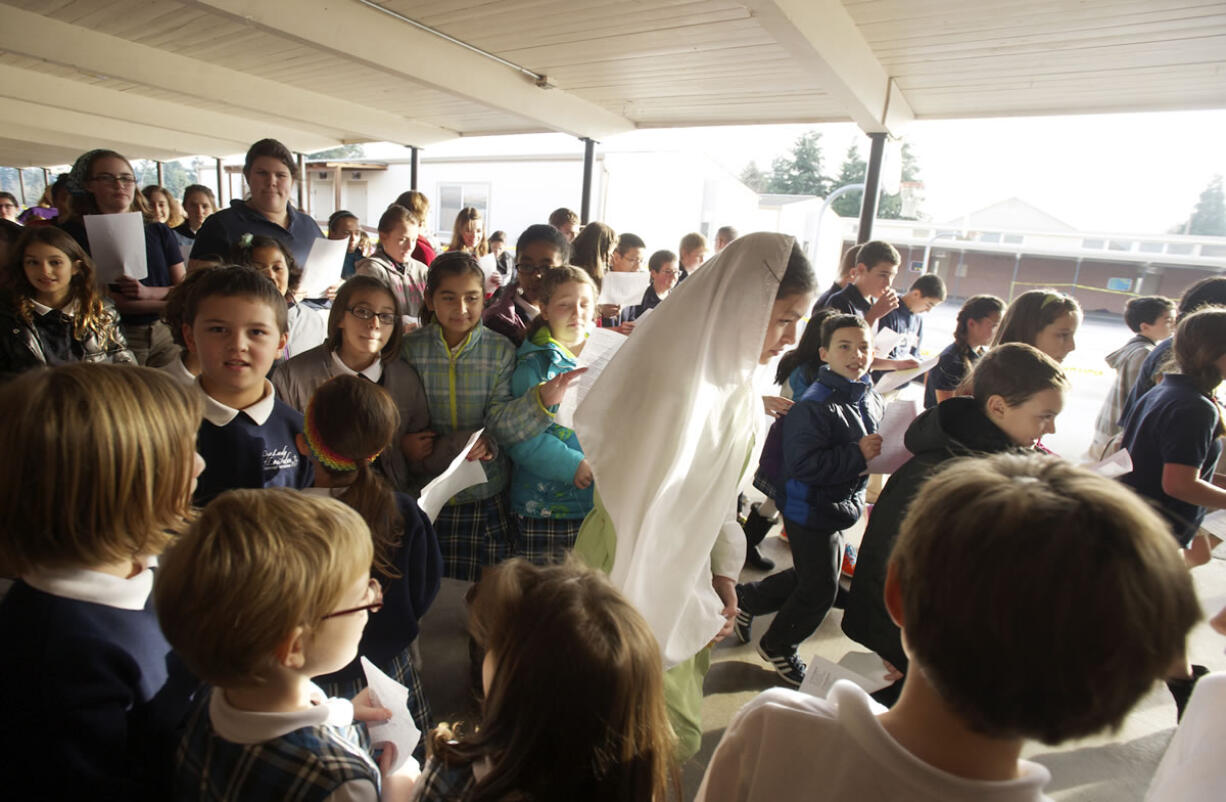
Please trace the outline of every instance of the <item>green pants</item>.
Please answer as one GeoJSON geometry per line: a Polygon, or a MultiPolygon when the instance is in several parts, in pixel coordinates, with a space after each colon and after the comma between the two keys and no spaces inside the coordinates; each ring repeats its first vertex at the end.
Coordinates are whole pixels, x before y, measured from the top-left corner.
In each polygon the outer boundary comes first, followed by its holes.
{"type": "MultiPolygon", "coordinates": [[[[703,733],[701,719],[704,678],[710,666],[710,650],[708,646],[689,659],[664,672],[664,694],[670,721],[678,740],[677,751],[678,763],[683,762],[697,754],[701,747],[703,733]]],[[[607,574],[611,571],[616,553],[616,532],[596,490],[594,508],[583,521],[574,548],[575,555],[588,565],[607,574]]]]}

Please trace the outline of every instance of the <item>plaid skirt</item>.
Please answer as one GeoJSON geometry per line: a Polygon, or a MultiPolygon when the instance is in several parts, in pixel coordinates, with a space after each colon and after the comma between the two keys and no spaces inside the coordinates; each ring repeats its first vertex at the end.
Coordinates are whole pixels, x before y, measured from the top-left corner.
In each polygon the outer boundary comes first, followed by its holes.
{"type": "Polygon", "coordinates": [[[492,566],[514,555],[516,538],[515,523],[509,510],[505,492],[487,499],[444,507],[434,524],[444,563],[444,576],[465,581],[479,580],[482,567],[492,566]]]}
{"type": "MultiPolygon", "coordinates": [[[[407,706],[412,717],[423,736],[414,756],[421,760],[424,756],[425,742],[434,725],[430,707],[418,673],[411,657],[411,647],[407,647],[391,660],[390,664],[377,666],[386,674],[408,689],[407,706]]],[[[351,699],[367,687],[364,677],[344,681],[317,683],[329,698],[351,699]]],[[[365,724],[355,722],[355,727],[361,746],[369,751],[371,742],[365,724]]]]}
{"type": "Polygon", "coordinates": [[[573,548],[580,528],[583,523],[584,518],[566,519],[530,517],[516,515],[518,534],[516,555],[523,558],[536,565],[545,565],[562,562],[573,548]]]}

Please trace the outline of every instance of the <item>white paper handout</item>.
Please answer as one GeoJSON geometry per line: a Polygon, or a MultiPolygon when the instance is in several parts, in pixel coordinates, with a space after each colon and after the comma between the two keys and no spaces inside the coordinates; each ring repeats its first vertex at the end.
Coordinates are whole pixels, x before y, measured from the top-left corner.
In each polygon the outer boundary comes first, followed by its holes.
{"type": "Polygon", "coordinates": [[[882,328],[877,333],[873,340],[874,352],[877,357],[888,358],[894,348],[903,337],[902,333],[889,328],[882,328]]]}
{"type": "Polygon", "coordinates": [[[489,253],[478,258],[478,262],[487,279],[494,273],[497,272],[497,261],[493,253],[489,253]]]}
{"type": "Polygon", "coordinates": [[[560,402],[555,418],[555,423],[567,428],[573,428],[575,411],[586,397],[592,386],[613,356],[627,340],[627,337],[611,329],[596,328],[591,333],[586,344],[577,359],[577,367],[587,367],[586,373],[568,386],[560,402]]]}
{"type": "Polygon", "coordinates": [[[871,474],[892,474],[913,456],[904,446],[904,437],[907,429],[918,415],[920,410],[918,402],[913,399],[895,399],[886,406],[878,431],[883,436],[883,445],[881,453],[869,462],[866,473],[871,474]]]}
{"type": "Polygon", "coordinates": [[[600,305],[615,305],[624,306],[640,304],[650,282],[650,271],[624,272],[607,271],[602,280],[601,292],[597,302],[600,305]]]}
{"type": "Polygon", "coordinates": [[[886,679],[886,669],[882,660],[878,655],[870,652],[850,652],[836,663],[816,655],[808,662],[804,680],[798,690],[819,698],[825,698],[835,682],[840,679],[852,681],[870,694],[889,686],[891,682],[886,679]]]}
{"type": "Polygon", "coordinates": [[[487,478],[480,460],[468,461],[466,457],[485,429],[479,429],[471,435],[468,441],[446,469],[423,488],[418,499],[418,506],[430,521],[434,521],[448,501],[457,494],[470,487],[486,482],[487,478]]]}
{"type": "Polygon", "coordinates": [[[359,659],[367,680],[372,703],[391,710],[393,715],[388,721],[367,723],[371,744],[391,743],[396,749],[395,760],[388,773],[393,774],[410,759],[420,740],[421,733],[410,713],[407,705],[408,689],[384,673],[364,656],[359,659]]]}
{"type": "Polygon", "coordinates": [[[1100,462],[1084,466],[1089,470],[1107,478],[1116,478],[1132,471],[1133,467],[1129,452],[1122,448],[1100,462]]]}
{"type": "Polygon", "coordinates": [[[95,265],[97,283],[102,286],[114,283],[122,276],[138,280],[148,278],[148,267],[143,215],[139,212],[87,215],[83,218],[90,246],[91,257],[95,265]]]}
{"type": "Polygon", "coordinates": [[[902,387],[916,377],[926,373],[936,366],[939,361],[939,355],[922,362],[918,367],[911,369],[891,371],[884,374],[875,386],[876,391],[883,395],[902,387]]]}
{"type": "Polygon", "coordinates": [[[334,240],[321,237],[313,240],[306,262],[302,267],[303,273],[296,296],[300,298],[321,298],[329,287],[340,282],[348,246],[348,239],[334,240]]]}

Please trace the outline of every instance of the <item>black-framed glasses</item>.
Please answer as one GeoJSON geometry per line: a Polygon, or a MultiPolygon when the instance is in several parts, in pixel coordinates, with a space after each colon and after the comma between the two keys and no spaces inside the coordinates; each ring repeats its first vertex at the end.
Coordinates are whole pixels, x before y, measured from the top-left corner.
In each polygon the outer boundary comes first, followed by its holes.
{"type": "Polygon", "coordinates": [[[109,173],[103,173],[93,176],[90,180],[114,185],[118,185],[126,187],[135,185],[136,179],[134,176],[126,174],[117,176],[109,173]]]}
{"type": "Polygon", "coordinates": [[[364,306],[358,306],[345,310],[360,320],[364,321],[368,321],[373,318],[377,318],[380,324],[386,326],[390,326],[396,323],[397,319],[396,314],[388,312],[381,313],[377,313],[373,310],[364,306]]]}
{"type": "Polygon", "coordinates": [[[377,579],[372,577],[369,581],[368,588],[368,594],[375,600],[370,603],[356,607],[333,612],[321,617],[323,621],[332,618],[362,612],[374,613],[379,611],[383,605],[383,593],[381,585],[377,579]]]}

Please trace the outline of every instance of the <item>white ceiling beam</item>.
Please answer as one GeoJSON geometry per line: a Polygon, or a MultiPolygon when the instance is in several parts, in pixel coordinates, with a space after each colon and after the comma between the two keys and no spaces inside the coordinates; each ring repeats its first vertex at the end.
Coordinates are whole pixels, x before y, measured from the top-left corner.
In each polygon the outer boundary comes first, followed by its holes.
{"type": "Polygon", "coordinates": [[[7,167],[34,167],[55,166],[70,164],[79,156],[81,151],[78,147],[66,147],[51,145],[44,142],[27,142],[6,138],[0,138],[0,165],[7,167]]]}
{"type": "Polygon", "coordinates": [[[888,133],[896,137],[915,117],[907,101],[873,51],[840,0],[745,0],[754,17],[799,63],[807,71],[813,73],[822,89],[840,101],[851,118],[867,133],[888,133]]]}
{"type": "Polygon", "coordinates": [[[532,121],[549,129],[584,137],[598,138],[634,129],[634,122],[599,105],[557,88],[541,88],[525,75],[466,48],[402,22],[359,3],[334,0],[260,0],[257,4],[246,0],[187,0],[187,4],[211,10],[267,31],[413,81],[466,100],[532,121]]]}
{"type": "MultiPolygon", "coordinates": [[[[253,120],[281,119],[284,126],[317,131],[322,130],[342,133],[336,139],[352,141],[370,140],[422,146],[455,138],[456,132],[425,124],[324,93],[304,89],[69,24],[6,5],[0,30],[0,50],[73,67],[84,72],[178,93],[186,97],[225,104],[240,116],[249,112],[253,120]]],[[[284,142],[294,150],[307,150],[299,142],[284,142]]]]}
{"type": "Polygon", "coordinates": [[[45,106],[96,115],[101,118],[140,122],[156,121],[158,127],[184,134],[206,136],[231,143],[232,153],[240,153],[255,140],[271,136],[285,142],[294,141],[299,150],[309,152],[343,144],[339,139],[224,113],[201,109],[184,104],[93,85],[44,73],[0,64],[0,96],[45,106]]]}
{"type": "Polygon", "coordinates": [[[140,157],[167,160],[198,154],[241,152],[246,147],[243,143],[181,132],[147,124],[97,116],[72,110],[55,108],[10,98],[0,98],[0,119],[4,120],[3,131],[6,136],[31,142],[43,141],[64,147],[79,147],[78,154],[94,147],[111,147],[132,159],[140,157]]]}

